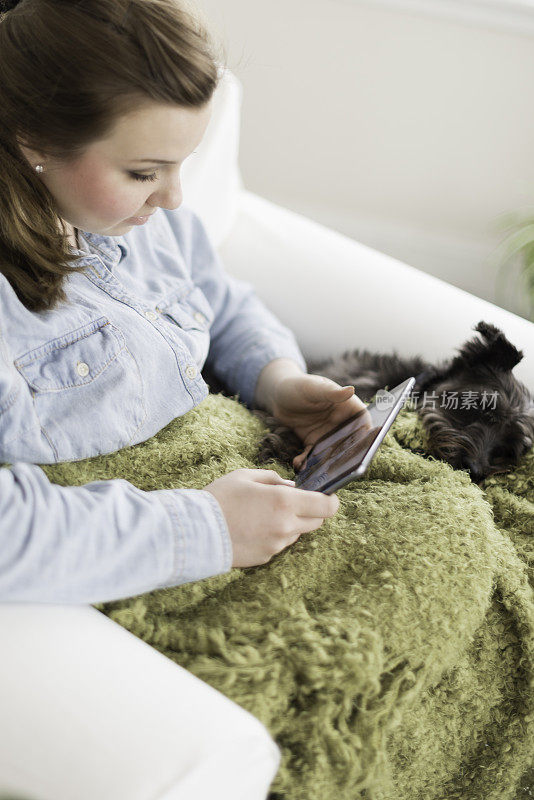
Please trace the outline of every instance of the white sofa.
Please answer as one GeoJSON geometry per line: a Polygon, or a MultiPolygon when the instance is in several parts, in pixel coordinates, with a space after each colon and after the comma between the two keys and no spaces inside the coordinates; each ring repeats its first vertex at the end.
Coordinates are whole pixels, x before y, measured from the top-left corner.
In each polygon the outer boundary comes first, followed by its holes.
{"type": "MultiPolygon", "coordinates": [[[[252,800],[265,797],[279,763],[280,752],[262,725],[242,709],[89,606],[23,605],[0,605],[0,790],[33,800],[221,800],[252,800]],[[196,721],[193,731],[187,724],[187,715],[196,721]]],[[[514,372],[534,391],[534,326],[525,320],[244,190],[237,163],[241,85],[231,73],[226,72],[214,100],[214,113],[199,151],[183,167],[184,200],[200,214],[229,272],[254,283],[265,302],[295,332],[306,356],[315,358],[359,346],[408,354],[418,353],[430,359],[448,357],[472,332],[472,326],[482,318],[497,325],[526,355],[514,372]]]]}

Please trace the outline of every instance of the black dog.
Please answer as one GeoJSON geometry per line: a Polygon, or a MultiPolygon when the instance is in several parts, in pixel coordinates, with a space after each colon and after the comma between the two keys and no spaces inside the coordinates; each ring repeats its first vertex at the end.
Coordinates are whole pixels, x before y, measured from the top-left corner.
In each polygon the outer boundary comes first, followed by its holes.
{"type": "MultiPolygon", "coordinates": [[[[409,402],[417,411],[428,436],[429,453],[459,469],[468,469],[473,481],[478,483],[493,473],[510,471],[532,446],[534,438],[534,399],[525,386],[512,375],[512,370],[523,357],[523,353],[510,343],[500,329],[482,320],[473,328],[482,335],[466,342],[452,360],[431,364],[418,357],[404,358],[395,354],[378,354],[363,350],[348,351],[338,357],[308,364],[308,373],[327,377],[342,385],[354,385],[357,396],[366,402],[370,401],[379,389],[395,387],[409,377],[416,376],[416,383],[409,402]]],[[[261,418],[272,431],[261,442],[259,457],[261,463],[273,458],[291,465],[294,457],[303,451],[303,444],[293,431],[264,411],[254,410],[255,414],[261,418]]],[[[224,388],[219,383],[215,391],[224,388]]]]}

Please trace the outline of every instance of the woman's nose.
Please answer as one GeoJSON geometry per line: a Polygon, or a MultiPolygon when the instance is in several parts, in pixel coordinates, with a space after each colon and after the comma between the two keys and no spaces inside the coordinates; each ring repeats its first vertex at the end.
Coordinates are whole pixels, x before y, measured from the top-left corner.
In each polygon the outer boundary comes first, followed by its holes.
{"type": "Polygon", "coordinates": [[[178,183],[178,185],[172,186],[167,189],[161,188],[156,191],[151,195],[149,204],[158,207],[170,210],[175,210],[181,205],[183,198],[181,183],[178,183]]]}

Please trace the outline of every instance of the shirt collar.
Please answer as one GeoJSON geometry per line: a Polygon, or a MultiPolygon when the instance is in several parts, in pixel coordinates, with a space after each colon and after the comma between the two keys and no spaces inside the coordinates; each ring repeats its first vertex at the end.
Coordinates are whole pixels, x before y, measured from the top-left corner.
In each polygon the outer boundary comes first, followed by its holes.
{"type": "Polygon", "coordinates": [[[118,237],[106,236],[100,234],[79,230],[80,248],[78,252],[87,253],[98,252],[110,266],[115,266],[129,255],[130,249],[123,236],[118,237]]]}

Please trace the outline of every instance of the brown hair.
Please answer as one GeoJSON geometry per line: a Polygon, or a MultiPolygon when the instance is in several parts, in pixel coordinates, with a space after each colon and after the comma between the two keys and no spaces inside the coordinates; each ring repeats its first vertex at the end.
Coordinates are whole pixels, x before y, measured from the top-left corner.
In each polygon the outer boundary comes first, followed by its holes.
{"type": "MultiPolygon", "coordinates": [[[[32,311],[48,309],[67,299],[62,284],[68,274],[85,268],[74,264],[79,257],[69,249],[67,230],[57,210],[55,200],[23,154],[19,144],[68,164],[78,158],[90,144],[105,137],[119,118],[147,100],[172,103],[184,107],[200,107],[209,101],[222,74],[222,59],[218,59],[200,13],[181,0],[22,0],[0,17],[0,272],[7,278],[22,303],[32,311]]],[[[6,2],[3,9],[14,6],[14,2],[6,2]]]]}

